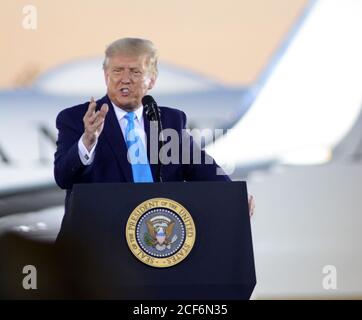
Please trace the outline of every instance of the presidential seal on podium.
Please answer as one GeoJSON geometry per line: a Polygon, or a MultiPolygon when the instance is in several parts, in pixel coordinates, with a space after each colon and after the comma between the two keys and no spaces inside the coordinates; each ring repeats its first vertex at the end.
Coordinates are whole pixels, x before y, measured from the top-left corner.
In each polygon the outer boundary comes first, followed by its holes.
{"type": "Polygon", "coordinates": [[[134,209],[130,215],[126,225],[126,240],[131,251],[137,259],[144,263],[153,267],[163,268],[173,266],[179,263],[185,259],[191,251],[195,242],[196,234],[195,224],[189,212],[179,203],[173,200],[165,198],[155,198],[144,201],[134,209]]]}

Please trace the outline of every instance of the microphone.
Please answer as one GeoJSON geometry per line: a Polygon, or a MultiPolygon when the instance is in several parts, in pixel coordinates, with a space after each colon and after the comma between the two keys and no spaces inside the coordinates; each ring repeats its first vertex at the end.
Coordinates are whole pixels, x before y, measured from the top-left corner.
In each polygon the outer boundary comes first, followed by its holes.
{"type": "Polygon", "coordinates": [[[147,95],[142,98],[142,104],[144,107],[146,115],[149,121],[160,121],[160,109],[159,109],[157,104],[153,97],[149,95],[147,95]]]}
{"type": "Polygon", "coordinates": [[[158,151],[158,163],[156,175],[156,178],[158,182],[163,182],[161,171],[162,164],[160,160],[160,151],[162,147],[164,144],[163,133],[163,129],[161,119],[161,112],[156,102],[152,96],[148,95],[147,95],[142,98],[142,104],[144,107],[147,118],[150,121],[157,121],[158,125],[158,138],[161,134],[161,139],[157,139],[158,151]]]}

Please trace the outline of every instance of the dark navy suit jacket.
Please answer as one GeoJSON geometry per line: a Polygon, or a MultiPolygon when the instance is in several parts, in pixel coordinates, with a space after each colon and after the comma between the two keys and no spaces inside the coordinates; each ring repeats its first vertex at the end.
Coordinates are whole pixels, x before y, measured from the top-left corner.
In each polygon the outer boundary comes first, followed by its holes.
{"type": "MultiPolygon", "coordinates": [[[[55,154],[54,169],[55,179],[60,188],[67,190],[66,201],[66,209],[72,186],[77,183],[99,183],[122,182],[133,182],[131,166],[127,159],[127,147],[112,105],[109,96],[105,96],[97,101],[97,111],[106,102],[110,108],[106,116],[103,130],[98,139],[93,162],[88,166],[83,165],[78,154],[78,142],[84,131],[83,118],[89,106],[89,102],[66,109],[60,112],[56,120],[56,126],[58,130],[57,150],[55,154]]],[[[190,147],[191,153],[191,163],[182,164],[180,150],[180,162],[162,166],[162,175],[163,181],[231,181],[227,175],[217,175],[218,166],[213,160],[211,164],[192,164],[192,154],[193,146],[191,141],[190,147]]],[[[184,112],[173,108],[161,107],[161,118],[164,129],[171,128],[177,131],[179,138],[186,125],[186,116],[184,112]]],[[[144,114],[144,123],[147,140],[148,158],[150,158],[150,122],[144,114]]],[[[154,182],[156,177],[157,164],[150,164],[154,182]]],[[[202,160],[206,154],[202,151],[202,160]]],[[[180,148],[183,140],[180,139],[180,148]]],[[[67,210],[63,222],[66,218],[67,210]]]]}

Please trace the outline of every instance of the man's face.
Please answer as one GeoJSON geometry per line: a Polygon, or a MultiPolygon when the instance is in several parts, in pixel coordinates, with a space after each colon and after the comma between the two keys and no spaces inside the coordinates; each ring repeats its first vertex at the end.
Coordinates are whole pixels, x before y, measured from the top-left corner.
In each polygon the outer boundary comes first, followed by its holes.
{"type": "Polygon", "coordinates": [[[141,100],[154,85],[156,79],[147,65],[147,57],[144,55],[137,57],[119,54],[108,59],[108,64],[105,69],[104,72],[107,88],[107,93],[112,102],[119,107],[127,111],[132,111],[138,108],[142,104],[141,100]]]}

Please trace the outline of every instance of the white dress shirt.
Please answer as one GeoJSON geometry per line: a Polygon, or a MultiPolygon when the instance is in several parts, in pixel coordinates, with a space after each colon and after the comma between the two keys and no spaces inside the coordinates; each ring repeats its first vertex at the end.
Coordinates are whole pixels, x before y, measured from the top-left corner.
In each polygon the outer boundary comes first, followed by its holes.
{"type": "MultiPolygon", "coordinates": [[[[98,142],[98,139],[90,151],[88,151],[84,144],[82,140],[83,136],[78,140],[78,152],[81,162],[85,165],[89,165],[93,162],[95,154],[95,149],[98,142]]],[[[134,124],[137,131],[142,141],[143,145],[147,148],[146,141],[146,136],[144,128],[143,107],[144,106],[140,106],[137,110],[134,111],[135,115],[135,119],[134,124]]],[[[116,106],[112,103],[117,119],[124,137],[125,137],[125,133],[127,125],[127,120],[124,116],[128,113],[120,108],[116,106]]]]}

